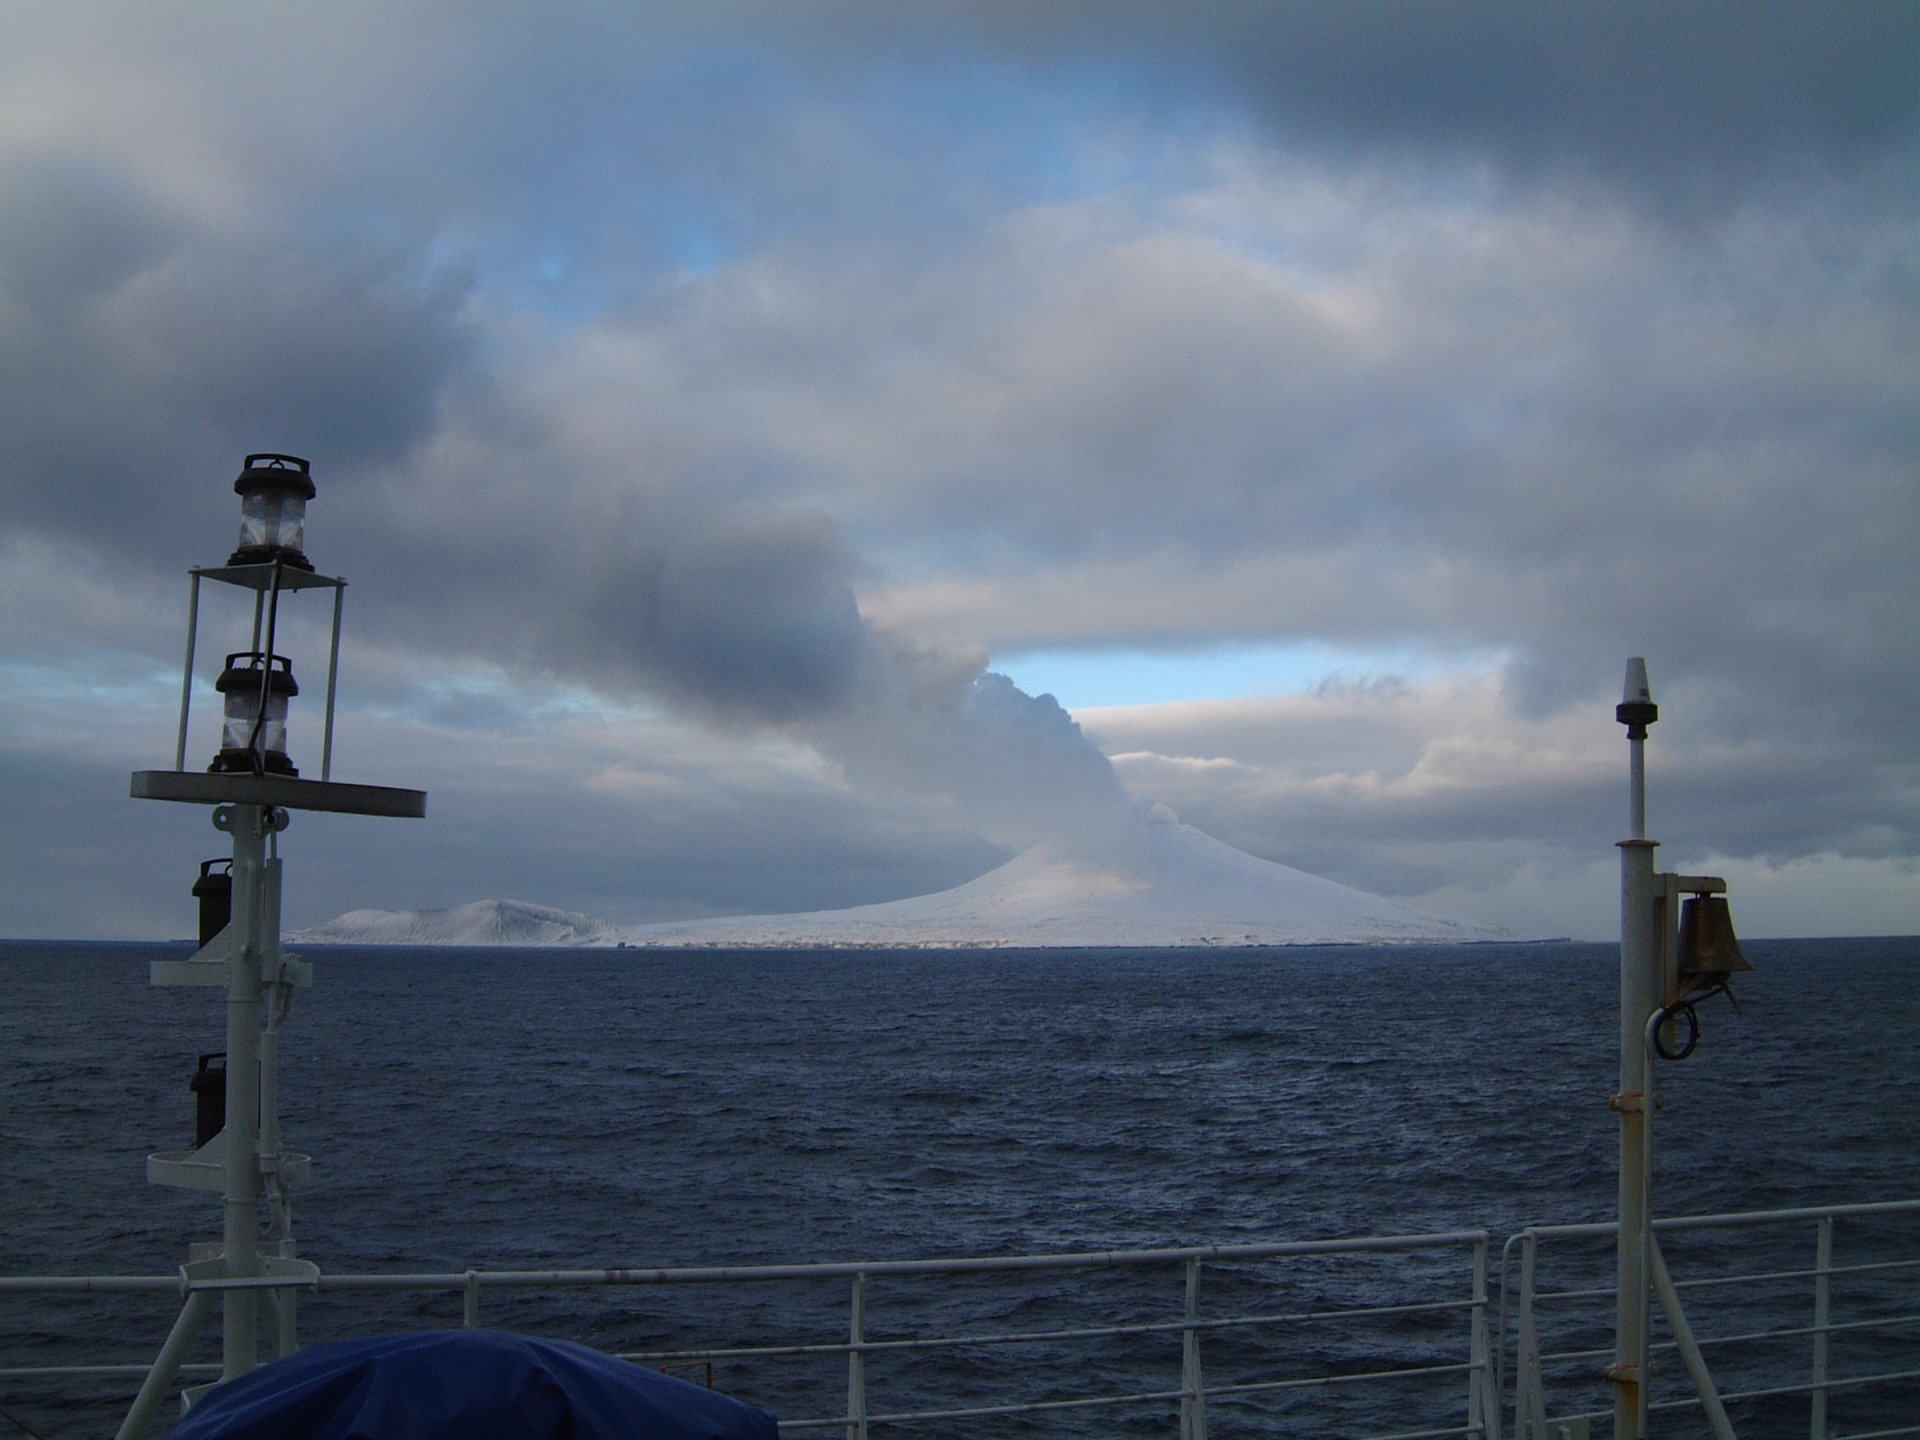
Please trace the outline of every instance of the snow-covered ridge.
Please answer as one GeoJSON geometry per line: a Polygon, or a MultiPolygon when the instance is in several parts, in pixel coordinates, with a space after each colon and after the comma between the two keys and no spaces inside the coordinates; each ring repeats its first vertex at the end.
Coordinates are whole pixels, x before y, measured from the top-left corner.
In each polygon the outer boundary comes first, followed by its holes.
{"type": "Polygon", "coordinates": [[[1159,818],[1093,852],[1037,847],[969,883],[937,894],[834,911],[723,918],[622,928],[581,915],[499,900],[438,912],[354,912],[294,938],[365,943],[458,944],[569,944],[734,948],[902,948],[1151,947],[1471,943],[1522,939],[1492,926],[1448,919],[1240,852],[1183,823],[1159,818]]]}
{"type": "Polygon", "coordinates": [[[614,925],[583,914],[512,900],[485,900],[446,910],[412,911],[354,910],[321,925],[289,935],[295,942],[416,945],[501,946],[585,945],[614,943],[614,925]]]}

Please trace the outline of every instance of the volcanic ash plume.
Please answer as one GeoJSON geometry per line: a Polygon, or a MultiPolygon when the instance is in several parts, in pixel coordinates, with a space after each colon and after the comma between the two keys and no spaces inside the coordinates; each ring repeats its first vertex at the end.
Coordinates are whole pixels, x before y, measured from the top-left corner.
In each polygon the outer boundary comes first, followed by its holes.
{"type": "Polygon", "coordinates": [[[987,837],[1017,850],[1043,840],[1063,849],[1108,844],[1141,828],[1127,792],[1109,762],[1051,696],[1032,697],[986,667],[983,654],[956,654],[876,630],[860,612],[851,585],[858,563],[826,522],[817,516],[735,507],[724,510],[682,510],[646,531],[656,538],[640,553],[626,552],[601,567],[581,614],[592,617],[581,659],[609,660],[653,692],[726,722],[779,728],[838,762],[855,782],[950,797],[987,837]]]}

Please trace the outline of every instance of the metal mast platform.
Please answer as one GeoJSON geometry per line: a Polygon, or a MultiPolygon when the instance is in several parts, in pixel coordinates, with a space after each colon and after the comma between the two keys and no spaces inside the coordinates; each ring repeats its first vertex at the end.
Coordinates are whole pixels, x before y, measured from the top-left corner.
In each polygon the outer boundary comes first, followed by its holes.
{"type": "Polygon", "coordinates": [[[227,994],[225,1071],[195,1075],[203,1116],[194,1150],[149,1156],[148,1177],[158,1185],[220,1193],[225,1211],[220,1242],[193,1246],[182,1274],[189,1295],[118,1434],[136,1436],[152,1417],[218,1296],[223,1306],[222,1380],[243,1376],[260,1362],[263,1347],[275,1359],[296,1349],[296,1292],[317,1282],[318,1268],[297,1256],[289,1191],[310,1172],[310,1157],[283,1148],[277,1112],[277,1039],[295,990],[311,983],[311,966],[280,948],[282,871],[276,840],[296,809],[411,819],[425,815],[424,791],[332,781],[332,736],[344,579],[314,573],[302,550],[303,507],[314,494],[306,460],[280,454],[249,455],[235,489],[244,499],[240,546],[225,565],[190,569],[189,617],[174,768],[133,772],[131,797],[213,806],[212,825],[232,840],[229,876],[202,875],[201,947],[189,960],[152,963],[153,985],[221,987],[227,994]],[[316,587],[334,591],[320,779],[302,778],[285,753],[285,711],[298,689],[288,661],[275,653],[280,596],[316,587]],[[254,592],[251,649],[230,654],[217,685],[225,700],[221,749],[207,772],[185,769],[203,578],[254,592]],[[265,1199],[271,1222],[263,1235],[260,1212],[265,1199]]]}

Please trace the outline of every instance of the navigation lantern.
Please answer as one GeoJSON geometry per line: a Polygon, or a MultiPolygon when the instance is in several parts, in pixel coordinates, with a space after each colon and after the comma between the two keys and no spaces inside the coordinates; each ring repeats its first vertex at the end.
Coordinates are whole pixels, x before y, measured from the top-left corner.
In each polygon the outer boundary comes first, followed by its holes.
{"type": "Polygon", "coordinates": [[[230,566],[279,563],[309,572],[314,568],[303,553],[304,507],[316,494],[307,459],[289,455],[265,452],[248,455],[233,488],[243,498],[239,545],[228,560],[230,566]]]}
{"type": "Polygon", "coordinates": [[[287,657],[257,652],[237,652],[227,655],[226,666],[215,685],[224,698],[224,717],[220,751],[208,769],[216,773],[245,772],[297,776],[298,772],[286,754],[286,724],[289,698],[299,693],[287,657]]]}
{"type": "Polygon", "coordinates": [[[1628,662],[1622,702],[1616,706],[1616,720],[1628,728],[1628,739],[1633,740],[1646,740],[1647,726],[1658,721],[1658,706],[1653,703],[1644,657],[1633,657],[1628,662]]]}

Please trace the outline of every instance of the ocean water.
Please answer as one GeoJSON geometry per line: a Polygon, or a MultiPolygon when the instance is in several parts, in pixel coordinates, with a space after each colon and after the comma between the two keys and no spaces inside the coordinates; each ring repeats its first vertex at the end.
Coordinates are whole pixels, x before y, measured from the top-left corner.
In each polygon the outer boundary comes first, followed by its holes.
{"type": "MultiPolygon", "coordinates": [[[[295,1204],[302,1252],[329,1273],[864,1260],[1288,1240],[1485,1227],[1499,1240],[1527,1225],[1610,1219],[1614,1196],[1617,948],[1567,944],[1461,948],[994,952],[693,952],[305,948],[317,974],[282,1029],[282,1116],[287,1145],[315,1157],[295,1204]]],[[[183,947],[0,943],[0,1274],[168,1273],[219,1227],[219,1199],[149,1186],[143,1156],[191,1145],[195,1056],[222,1048],[222,992],[148,988],[146,963],[183,947]]],[[[1654,1206],[1673,1214],[1920,1197],[1920,939],[1749,942],[1740,1013],[1713,1001],[1694,1057],[1662,1068],[1654,1206]]],[[[618,1349],[784,1338],[845,1339],[846,1290],[660,1290],[486,1297],[488,1322],[618,1349]]],[[[1069,1328],[1091,1300],[1117,1317],[1180,1314],[1179,1277],[1098,1274],[1034,1279],[1026,1288],[879,1286],[869,1304],[875,1334],[927,1324],[1069,1328]]],[[[1099,1374],[1128,1389],[1178,1383],[1178,1336],[1148,1355],[1137,1342],[869,1368],[894,1403],[971,1403],[1023,1371],[1058,1387],[1099,1374]]],[[[0,1365],[151,1359],[178,1301],[0,1298],[0,1365]]],[[[1394,1402],[1308,1395],[1210,1412],[1214,1434],[1357,1434],[1395,1427],[1394,1402]]],[[[0,1406],[44,1435],[108,1431],[130,1384],[0,1385],[0,1406]]],[[[303,1337],[459,1322],[458,1296],[303,1301],[303,1337]]],[[[1342,1295],[1332,1267],[1223,1266],[1208,1300],[1283,1311],[1342,1295]]],[[[751,1363],[724,1367],[716,1382],[785,1413],[831,1414],[844,1398],[844,1361],[802,1380],[751,1363]]],[[[901,1434],[1172,1434],[1165,1407],[906,1431],[901,1434]]],[[[1834,1341],[1835,1372],[1914,1367],[1920,1332],[1834,1341]]],[[[1834,1397],[1834,1414],[1859,1427],[1920,1419],[1920,1389],[1834,1397]]],[[[1332,1369],[1387,1359],[1429,1337],[1390,1333],[1313,1341],[1332,1369]]],[[[1735,1422],[1805,1430],[1806,1400],[1744,1402],[1735,1422]]],[[[1257,1369],[1287,1344],[1222,1339],[1208,1365],[1257,1369]]],[[[1359,1270],[1366,1295],[1444,1267],[1438,1258],[1359,1270]]],[[[1674,1270],[1761,1243],[1672,1240],[1674,1270]]],[[[1778,1299],[1795,1324],[1811,1319],[1805,1281],[1778,1299]]],[[[1920,1283],[1897,1272],[1860,1282],[1911,1299],[1920,1283]]],[[[1811,1232],[1793,1232],[1791,1263],[1811,1263],[1811,1232]]]]}

